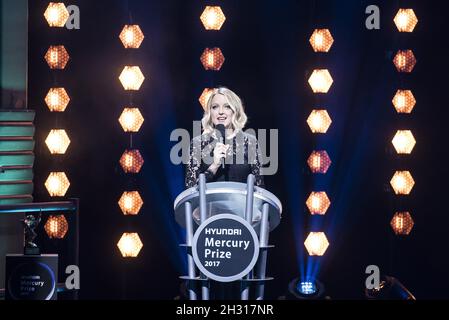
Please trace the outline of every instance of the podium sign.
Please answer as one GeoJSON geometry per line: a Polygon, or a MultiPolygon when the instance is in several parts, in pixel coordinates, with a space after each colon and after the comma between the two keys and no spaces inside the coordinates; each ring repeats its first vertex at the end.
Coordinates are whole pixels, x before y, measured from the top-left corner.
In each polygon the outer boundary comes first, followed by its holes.
{"type": "Polygon", "coordinates": [[[11,255],[6,255],[6,300],[55,300],[57,295],[56,284],[58,273],[58,255],[53,254],[43,255],[11,255]]]}
{"type": "Polygon", "coordinates": [[[192,250],[192,254],[196,265],[204,275],[211,279],[221,282],[229,282],[239,280],[249,273],[256,264],[259,254],[259,241],[256,233],[253,228],[247,221],[240,217],[233,214],[220,214],[211,217],[199,226],[193,237],[192,250]]]}

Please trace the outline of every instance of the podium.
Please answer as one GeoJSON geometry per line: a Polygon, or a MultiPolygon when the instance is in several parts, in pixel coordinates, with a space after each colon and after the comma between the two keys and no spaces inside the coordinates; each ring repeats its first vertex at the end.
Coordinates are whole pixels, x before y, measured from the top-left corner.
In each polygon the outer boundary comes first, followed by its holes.
{"type": "Polygon", "coordinates": [[[251,173],[248,177],[247,183],[231,182],[218,182],[206,183],[204,174],[200,174],[197,186],[188,189],[178,195],[174,202],[175,219],[180,226],[186,229],[186,243],[181,245],[187,248],[188,275],[179,277],[188,282],[188,294],[190,300],[210,300],[210,281],[227,282],[240,281],[240,299],[245,300],[250,299],[250,287],[255,286],[255,300],[263,300],[265,283],[273,278],[266,276],[266,266],[268,249],[274,247],[268,244],[269,233],[279,225],[281,219],[282,205],[278,198],[270,192],[254,185],[255,178],[251,173]]]}

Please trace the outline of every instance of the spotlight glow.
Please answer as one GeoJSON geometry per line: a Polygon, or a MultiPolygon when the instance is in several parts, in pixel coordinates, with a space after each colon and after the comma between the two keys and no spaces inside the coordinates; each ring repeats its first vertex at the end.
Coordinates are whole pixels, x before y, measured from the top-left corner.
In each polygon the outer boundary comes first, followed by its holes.
{"type": "Polygon", "coordinates": [[[50,215],[44,227],[45,230],[49,238],[53,238],[62,239],[64,238],[68,230],[68,223],[64,215],[50,215]]]}
{"type": "Polygon", "coordinates": [[[117,247],[118,247],[123,257],[130,257],[134,258],[138,256],[139,253],[143,246],[143,245],[138,234],[139,233],[123,233],[123,234],[118,243],[117,242],[117,247]]]}
{"type": "Polygon", "coordinates": [[[332,77],[327,69],[315,69],[309,78],[308,82],[314,93],[327,93],[332,85],[333,81],[332,77]]]}
{"type": "Polygon", "coordinates": [[[139,212],[143,204],[143,201],[138,191],[125,191],[120,198],[118,202],[119,205],[124,215],[137,215],[139,212]]]}
{"type": "Polygon", "coordinates": [[[211,70],[216,71],[220,70],[225,60],[224,56],[221,50],[222,49],[215,47],[217,48],[206,48],[203,52],[200,58],[201,63],[202,63],[205,70],[211,70]]]}
{"type": "Polygon", "coordinates": [[[309,40],[310,43],[312,47],[315,52],[328,52],[333,44],[334,40],[329,30],[330,29],[315,29],[309,40]]]}
{"type": "Polygon", "coordinates": [[[64,3],[56,3],[50,2],[46,9],[44,13],[44,16],[47,21],[49,26],[52,27],[64,27],[69,17],[69,13],[64,3]]]}
{"type": "Polygon", "coordinates": [[[46,53],[44,57],[50,69],[59,69],[61,70],[65,68],[70,58],[70,57],[67,51],[63,45],[60,45],[56,46],[50,46],[46,53]]]}
{"type": "Polygon", "coordinates": [[[409,171],[396,171],[391,180],[390,179],[390,183],[393,189],[397,195],[408,195],[411,191],[415,183],[413,178],[409,171]]]}
{"type": "Polygon", "coordinates": [[[393,230],[396,235],[409,235],[414,225],[414,222],[409,212],[396,212],[393,217],[390,223],[391,226],[393,230]]]}
{"type": "Polygon", "coordinates": [[[206,6],[206,7],[200,17],[200,19],[204,26],[206,30],[220,30],[226,19],[226,18],[220,6],[206,6]]]}
{"type": "Polygon", "coordinates": [[[322,232],[310,232],[304,243],[305,246],[310,256],[320,256],[324,255],[324,254],[327,249],[329,245],[329,243],[324,233],[322,232]]]}
{"type": "Polygon", "coordinates": [[[122,43],[125,48],[131,48],[135,49],[139,48],[144,39],[144,35],[139,25],[125,25],[122,30],[119,36],[120,39],[122,43]]]}
{"type": "Polygon", "coordinates": [[[64,112],[70,100],[70,98],[67,93],[65,89],[60,87],[61,88],[51,88],[47,94],[45,98],[45,101],[48,107],[51,112],[64,112]]]}
{"type": "Polygon", "coordinates": [[[407,90],[398,90],[395,95],[392,101],[393,104],[395,108],[398,113],[411,113],[416,103],[416,101],[412,92],[413,91],[407,90]]]}
{"type": "Polygon", "coordinates": [[[312,111],[307,120],[307,122],[310,128],[313,133],[326,133],[330,126],[332,122],[332,121],[327,111],[323,109],[319,109],[321,110],[312,110],[312,111]]]}
{"type": "Polygon", "coordinates": [[[135,91],[139,90],[145,78],[143,74],[138,66],[125,66],[121,73],[119,77],[119,79],[124,89],[128,91],[131,90],[135,91]]]}
{"type": "Polygon", "coordinates": [[[318,173],[325,174],[330,166],[331,165],[331,161],[326,151],[325,150],[321,150],[319,151],[313,151],[309,157],[307,162],[311,171],[314,173],[318,173]]]}
{"type": "Polygon", "coordinates": [[[51,172],[47,179],[45,183],[45,186],[51,197],[60,196],[64,196],[66,193],[70,185],[70,183],[65,173],[63,172],[51,172]]]}
{"type": "Polygon", "coordinates": [[[143,165],[144,161],[143,158],[140,153],[138,149],[134,149],[132,150],[126,150],[122,155],[119,162],[123,169],[125,173],[138,173],[141,169],[143,165]]]}
{"type": "Polygon", "coordinates": [[[138,132],[140,129],[144,121],[144,119],[141,113],[140,112],[139,108],[125,108],[119,118],[119,122],[125,132],[138,132]]]}
{"type": "Polygon", "coordinates": [[[412,151],[416,143],[416,141],[411,131],[409,130],[398,130],[394,137],[392,141],[392,143],[395,149],[398,154],[410,154],[412,151]]]}
{"type": "Polygon", "coordinates": [[[45,142],[51,154],[65,154],[66,151],[71,142],[65,130],[63,129],[52,129],[46,139],[45,142]]]}
{"type": "Polygon", "coordinates": [[[394,64],[396,67],[398,72],[408,73],[412,72],[415,66],[417,61],[412,50],[399,50],[395,56],[393,60],[394,64]]]}
{"type": "Polygon", "coordinates": [[[394,19],[394,22],[399,32],[413,32],[414,29],[418,22],[418,20],[413,9],[401,9],[403,8],[399,9],[394,19]]]}

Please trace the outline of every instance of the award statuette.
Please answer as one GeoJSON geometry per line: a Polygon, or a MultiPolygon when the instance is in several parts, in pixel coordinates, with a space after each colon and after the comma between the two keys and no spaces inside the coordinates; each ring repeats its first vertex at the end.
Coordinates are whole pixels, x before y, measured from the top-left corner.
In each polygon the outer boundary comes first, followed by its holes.
{"type": "Polygon", "coordinates": [[[22,222],[24,226],[24,234],[25,238],[24,242],[24,254],[27,255],[38,255],[40,254],[40,250],[38,246],[34,243],[35,237],[36,239],[37,234],[35,231],[41,220],[41,218],[40,213],[37,218],[33,215],[27,215],[23,221],[22,219],[22,222]]]}

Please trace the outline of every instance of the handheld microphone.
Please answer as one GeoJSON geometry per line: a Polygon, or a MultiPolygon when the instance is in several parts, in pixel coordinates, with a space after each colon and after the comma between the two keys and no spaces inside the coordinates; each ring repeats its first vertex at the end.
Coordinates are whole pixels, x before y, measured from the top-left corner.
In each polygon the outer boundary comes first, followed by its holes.
{"type": "MultiPolygon", "coordinates": [[[[225,142],[225,126],[222,124],[218,124],[216,127],[220,134],[220,142],[224,144],[225,142]]],[[[223,168],[224,170],[225,166],[224,159],[221,159],[222,170],[223,168]]]]}

